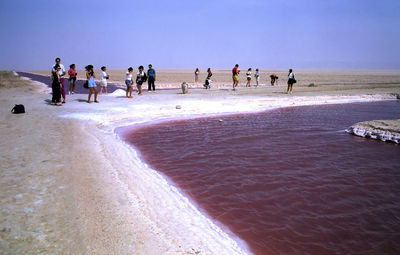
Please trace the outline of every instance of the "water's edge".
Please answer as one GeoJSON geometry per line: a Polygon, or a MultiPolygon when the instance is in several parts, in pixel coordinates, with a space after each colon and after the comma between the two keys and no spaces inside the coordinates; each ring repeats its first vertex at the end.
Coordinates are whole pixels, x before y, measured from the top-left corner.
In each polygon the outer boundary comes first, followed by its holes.
{"type": "MultiPolygon", "coordinates": [[[[225,226],[220,222],[214,220],[200,207],[182,190],[167,176],[156,169],[150,168],[147,162],[145,162],[141,155],[139,150],[133,145],[125,141],[124,135],[127,131],[132,132],[137,129],[162,123],[166,123],[176,121],[200,119],[216,117],[223,121],[223,117],[240,115],[245,114],[256,114],[268,112],[279,109],[308,106],[309,105],[302,105],[300,106],[291,106],[273,107],[259,111],[240,113],[226,113],[203,115],[196,115],[181,117],[165,118],[161,118],[149,121],[139,122],[135,120],[125,120],[120,123],[114,123],[111,130],[116,135],[119,142],[121,142],[131,150],[134,155],[134,159],[144,166],[145,169],[153,174],[155,179],[160,179],[161,181],[160,185],[168,185],[171,192],[171,196],[176,196],[178,204],[182,202],[187,203],[186,207],[192,209],[195,216],[199,216],[209,224],[210,224],[209,229],[211,229],[224,238],[230,238],[237,243],[239,247],[245,250],[247,254],[251,254],[246,242],[235,235],[229,228],[229,226],[225,226]]],[[[379,101],[396,101],[396,99],[385,99],[381,100],[375,100],[368,102],[360,102],[366,104],[379,101]]],[[[331,103],[334,105],[350,104],[355,103],[361,103],[359,102],[350,102],[346,103],[340,102],[342,103],[331,103]]],[[[347,130],[342,130],[342,132],[347,132],[347,130]]]]}

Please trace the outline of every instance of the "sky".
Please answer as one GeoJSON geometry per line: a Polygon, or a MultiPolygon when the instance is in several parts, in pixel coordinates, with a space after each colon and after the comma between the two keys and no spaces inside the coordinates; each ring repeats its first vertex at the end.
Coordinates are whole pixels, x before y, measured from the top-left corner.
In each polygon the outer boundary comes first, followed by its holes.
{"type": "Polygon", "coordinates": [[[43,70],[50,69],[56,57],[60,57],[64,65],[75,63],[79,70],[90,63],[98,68],[103,65],[110,69],[122,69],[152,64],[155,69],[185,69],[204,68],[225,69],[232,68],[237,62],[242,68],[286,69],[400,69],[400,0],[301,0],[295,1],[285,0],[246,0],[162,1],[158,0],[146,1],[136,1],[118,0],[113,1],[71,0],[67,1],[51,0],[0,0],[0,70],[43,70]]]}

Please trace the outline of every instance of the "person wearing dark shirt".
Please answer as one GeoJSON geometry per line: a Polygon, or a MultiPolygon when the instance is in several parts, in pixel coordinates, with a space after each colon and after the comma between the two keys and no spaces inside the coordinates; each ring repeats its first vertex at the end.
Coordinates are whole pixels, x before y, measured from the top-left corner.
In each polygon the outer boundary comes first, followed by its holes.
{"type": "Polygon", "coordinates": [[[59,64],[57,64],[53,67],[52,74],[52,104],[60,106],[62,105],[61,102],[61,87],[60,76],[59,72],[61,71],[61,68],[59,64]]]}
{"type": "Polygon", "coordinates": [[[211,68],[208,68],[207,71],[207,77],[204,84],[205,89],[210,89],[211,87],[211,79],[212,75],[211,68]]]}
{"type": "Polygon", "coordinates": [[[155,91],[155,87],[156,73],[154,69],[153,69],[151,64],[148,65],[149,68],[147,72],[148,80],[148,91],[152,91],[151,90],[155,91]]]}

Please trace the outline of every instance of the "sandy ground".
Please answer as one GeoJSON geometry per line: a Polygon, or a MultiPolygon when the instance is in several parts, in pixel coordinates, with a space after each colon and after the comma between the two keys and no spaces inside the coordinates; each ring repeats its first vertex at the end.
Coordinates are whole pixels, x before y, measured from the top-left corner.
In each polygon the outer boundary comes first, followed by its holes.
{"type": "MultiPolygon", "coordinates": [[[[60,106],[49,105],[51,97],[42,85],[15,77],[12,72],[0,72],[0,161],[1,170],[0,181],[0,254],[7,254],[246,254],[246,247],[240,240],[232,239],[228,234],[229,230],[209,220],[186,198],[160,175],[141,161],[135,150],[123,143],[114,132],[115,128],[126,125],[138,125],[159,121],[216,115],[221,115],[233,113],[262,111],[278,107],[333,103],[362,102],[390,99],[395,99],[400,92],[400,73],[393,71],[361,71],[353,72],[306,71],[297,74],[299,85],[295,87],[293,95],[286,95],[281,81],[279,87],[240,88],[236,92],[224,87],[210,90],[194,89],[184,96],[179,89],[147,92],[130,100],[124,97],[125,92],[119,89],[111,95],[99,97],[100,103],[86,104],[87,95],[77,95],[67,96],[67,104],[60,106]],[[9,113],[14,104],[24,104],[27,112],[19,115],[9,113]],[[308,87],[312,80],[318,86],[308,87]]],[[[159,79],[167,84],[177,85],[192,75],[191,71],[165,71],[165,77],[160,70],[159,79]]],[[[229,85],[230,71],[222,71],[217,76],[229,85]]],[[[111,71],[116,78],[120,71],[111,71]]]]}

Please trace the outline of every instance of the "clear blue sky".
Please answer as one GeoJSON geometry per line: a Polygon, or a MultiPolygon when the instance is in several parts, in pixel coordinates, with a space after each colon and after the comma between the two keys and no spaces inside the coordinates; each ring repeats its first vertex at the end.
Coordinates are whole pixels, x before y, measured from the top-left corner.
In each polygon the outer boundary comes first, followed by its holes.
{"type": "Polygon", "coordinates": [[[244,68],[251,67],[255,68],[282,69],[292,68],[299,69],[315,68],[324,69],[400,69],[400,0],[301,0],[297,1],[281,0],[257,0],[153,1],[102,1],[8,0],[0,0],[0,69],[29,70],[37,70],[48,69],[53,65],[55,57],[60,57],[65,65],[76,63],[79,69],[90,63],[98,67],[105,64],[109,69],[124,68],[152,63],[156,69],[177,68],[192,69],[196,67],[231,68],[237,62],[244,68]]]}

